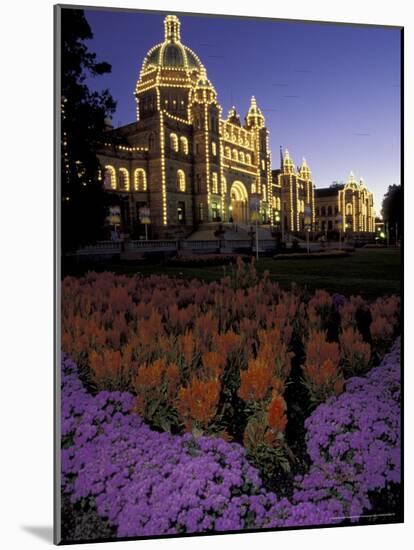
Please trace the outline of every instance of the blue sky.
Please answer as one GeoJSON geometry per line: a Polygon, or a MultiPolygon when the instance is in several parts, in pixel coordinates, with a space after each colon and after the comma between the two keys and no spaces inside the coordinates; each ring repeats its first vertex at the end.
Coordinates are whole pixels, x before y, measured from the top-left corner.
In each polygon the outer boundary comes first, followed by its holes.
{"type": "MultiPolygon", "coordinates": [[[[389,185],[400,181],[400,29],[327,24],[179,15],[181,22],[181,41],[197,53],[207,70],[208,76],[216,88],[224,117],[233,104],[243,119],[253,94],[262,109],[270,132],[273,168],[279,167],[279,147],[288,148],[296,164],[300,164],[303,156],[308,161],[316,187],[324,187],[335,181],[345,181],[352,170],[357,178],[363,177],[368,188],[374,192],[375,206],[379,212],[383,194],[389,185]]],[[[112,72],[91,82],[92,86],[98,88],[108,87],[117,102],[117,109],[113,119],[115,125],[134,122],[136,115],[133,93],[144,56],[153,45],[163,40],[163,15],[117,11],[88,10],[85,14],[95,36],[87,45],[99,58],[112,64],[112,72]]]]}

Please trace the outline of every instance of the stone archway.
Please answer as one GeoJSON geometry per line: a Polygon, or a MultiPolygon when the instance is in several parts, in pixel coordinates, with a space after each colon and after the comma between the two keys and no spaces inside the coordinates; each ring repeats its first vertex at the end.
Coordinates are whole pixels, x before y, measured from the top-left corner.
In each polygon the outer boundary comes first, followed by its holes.
{"type": "Polygon", "coordinates": [[[247,190],[244,184],[240,181],[236,180],[233,183],[230,189],[230,196],[231,216],[235,223],[248,223],[249,219],[248,206],[248,195],[247,190]]]}

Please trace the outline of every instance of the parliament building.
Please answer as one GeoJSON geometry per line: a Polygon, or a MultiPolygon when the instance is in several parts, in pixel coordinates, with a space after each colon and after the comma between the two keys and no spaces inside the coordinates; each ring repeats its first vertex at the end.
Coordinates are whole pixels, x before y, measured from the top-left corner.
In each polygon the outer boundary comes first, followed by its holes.
{"type": "MultiPolygon", "coordinates": [[[[253,95],[243,121],[233,106],[225,119],[214,87],[208,78],[206,69],[196,54],[181,42],[180,20],[169,14],[164,21],[164,41],[151,48],[144,59],[135,90],[137,121],[115,129],[108,127],[108,140],[98,157],[104,172],[104,186],[114,196],[114,208],[119,210],[119,225],[132,236],[143,235],[143,221],[149,223],[151,238],[185,238],[202,225],[214,222],[232,222],[246,227],[257,218],[261,224],[271,227],[283,225],[283,229],[290,232],[314,231],[328,225],[330,220],[321,216],[322,208],[326,214],[329,205],[319,205],[320,200],[327,201],[328,193],[323,197],[315,187],[305,160],[296,168],[287,150],[281,155],[280,168],[272,171],[268,132],[263,114],[253,95]]],[[[373,231],[372,197],[363,185],[355,190],[348,185],[332,194],[331,207],[345,213],[342,224],[349,223],[356,230],[373,231]],[[365,206],[358,206],[361,198],[365,206]]]]}

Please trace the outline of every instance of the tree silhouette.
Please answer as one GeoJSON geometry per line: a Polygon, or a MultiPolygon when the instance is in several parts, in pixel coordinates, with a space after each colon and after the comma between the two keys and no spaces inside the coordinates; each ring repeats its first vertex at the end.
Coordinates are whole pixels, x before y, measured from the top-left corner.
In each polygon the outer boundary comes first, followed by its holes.
{"type": "Polygon", "coordinates": [[[401,185],[392,184],[388,187],[388,191],[384,196],[382,204],[382,216],[388,227],[389,234],[391,239],[399,239],[403,231],[403,194],[401,185]]]}
{"type": "Polygon", "coordinates": [[[61,13],[61,166],[62,215],[61,224],[61,242],[63,254],[80,246],[94,241],[101,236],[104,222],[107,211],[102,172],[96,153],[105,141],[105,119],[115,111],[115,102],[107,89],[98,92],[89,90],[85,80],[89,76],[96,77],[111,71],[111,65],[105,62],[97,62],[95,53],[89,51],[84,41],[94,37],[82,9],[62,8],[61,13]]]}

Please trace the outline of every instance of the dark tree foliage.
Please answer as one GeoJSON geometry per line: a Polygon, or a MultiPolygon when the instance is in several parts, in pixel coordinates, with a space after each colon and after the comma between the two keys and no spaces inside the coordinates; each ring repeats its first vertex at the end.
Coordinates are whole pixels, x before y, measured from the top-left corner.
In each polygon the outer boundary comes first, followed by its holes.
{"type": "Polygon", "coordinates": [[[103,187],[102,173],[96,153],[105,140],[105,119],[115,111],[115,103],[107,89],[100,92],[91,91],[86,84],[87,77],[95,77],[111,71],[111,65],[105,62],[97,62],[95,54],[89,51],[84,41],[94,37],[82,9],[62,9],[61,24],[62,39],[61,44],[61,113],[62,133],[61,137],[62,225],[62,253],[73,250],[100,237],[107,212],[106,197],[103,187]]]}
{"type": "Polygon", "coordinates": [[[388,187],[388,191],[384,196],[382,204],[382,215],[384,220],[388,225],[390,236],[398,239],[402,235],[403,227],[403,194],[401,185],[392,184],[388,187]]]}

